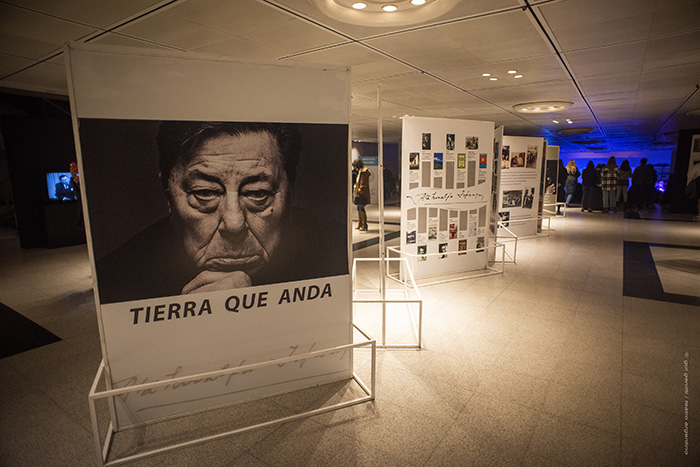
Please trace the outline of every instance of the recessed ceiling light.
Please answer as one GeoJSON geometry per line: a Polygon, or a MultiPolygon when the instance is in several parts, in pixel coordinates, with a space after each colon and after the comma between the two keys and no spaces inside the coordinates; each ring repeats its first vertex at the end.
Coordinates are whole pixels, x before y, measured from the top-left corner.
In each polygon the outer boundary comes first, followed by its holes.
{"type": "Polygon", "coordinates": [[[352,4],[352,8],[360,10],[366,8],[367,6],[367,4],[362,2],[359,2],[352,4]]]}
{"type": "Polygon", "coordinates": [[[487,77],[491,76],[491,73],[483,73],[482,75],[483,77],[487,77]]]}
{"type": "Polygon", "coordinates": [[[572,107],[574,103],[566,101],[541,101],[543,102],[538,102],[518,104],[512,107],[515,111],[523,113],[544,113],[564,111],[572,107]]]}
{"type": "Polygon", "coordinates": [[[557,120],[552,120],[552,122],[557,124],[560,122],[557,120]]]}
{"type": "Polygon", "coordinates": [[[515,70],[510,70],[506,73],[511,74],[515,74],[518,72],[515,70]]]}
{"type": "Polygon", "coordinates": [[[382,5],[382,10],[384,10],[386,12],[394,12],[398,10],[398,7],[394,5],[384,5],[383,7],[382,5]]]}
{"type": "Polygon", "coordinates": [[[426,2],[426,0],[411,0],[411,4],[415,5],[416,6],[424,5],[426,2]]]}
{"type": "Polygon", "coordinates": [[[573,121],[569,120],[567,120],[568,125],[569,124],[573,124],[573,121]]]}
{"type": "Polygon", "coordinates": [[[523,77],[523,75],[521,74],[520,74],[513,76],[514,79],[518,79],[523,77]]]}
{"type": "Polygon", "coordinates": [[[498,80],[498,78],[494,77],[490,77],[489,80],[494,81],[498,80]]]}

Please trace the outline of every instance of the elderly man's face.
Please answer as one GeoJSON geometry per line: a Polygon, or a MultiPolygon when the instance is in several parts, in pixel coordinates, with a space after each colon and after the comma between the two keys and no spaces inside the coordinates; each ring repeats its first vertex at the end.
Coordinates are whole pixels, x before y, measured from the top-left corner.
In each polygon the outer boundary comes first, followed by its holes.
{"type": "Polygon", "coordinates": [[[244,271],[249,274],[254,273],[266,264],[280,243],[282,218],[288,203],[287,195],[289,186],[275,139],[266,131],[235,136],[221,135],[205,141],[188,161],[183,161],[173,167],[168,183],[170,210],[176,226],[182,234],[186,252],[200,270],[224,272],[233,271],[244,271]]]}

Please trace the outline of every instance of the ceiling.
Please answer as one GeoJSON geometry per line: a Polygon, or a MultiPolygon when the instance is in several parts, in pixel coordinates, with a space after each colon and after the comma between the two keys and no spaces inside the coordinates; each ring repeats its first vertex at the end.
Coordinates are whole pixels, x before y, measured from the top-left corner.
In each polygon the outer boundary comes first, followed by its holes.
{"type": "MultiPolygon", "coordinates": [[[[700,108],[700,0],[428,0],[425,16],[393,16],[373,12],[365,17],[354,11],[351,21],[333,14],[336,0],[0,0],[0,90],[7,92],[29,91],[43,94],[68,95],[62,49],[66,41],[204,53],[249,59],[289,60],[352,66],[352,130],[354,140],[377,141],[377,94],[381,83],[382,119],[385,141],[400,140],[402,115],[493,121],[510,135],[544,137],[563,151],[649,151],[673,148],[679,129],[700,128],[700,117],[686,114],[700,108]],[[574,106],[560,113],[526,114],[512,110],[515,104],[546,100],[569,101],[574,106]],[[591,127],[587,134],[562,134],[582,127],[591,127]],[[509,69],[524,75],[515,80],[509,69]],[[491,73],[496,82],[481,74],[491,73]]],[[[392,0],[402,9],[410,0],[392,0]]],[[[374,8],[379,0],[364,0],[374,8]]]]}

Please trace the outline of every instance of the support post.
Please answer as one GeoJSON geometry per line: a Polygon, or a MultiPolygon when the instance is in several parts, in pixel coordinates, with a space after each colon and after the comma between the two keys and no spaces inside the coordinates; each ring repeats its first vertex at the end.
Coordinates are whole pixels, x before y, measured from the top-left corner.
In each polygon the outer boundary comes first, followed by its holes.
{"type": "Polygon", "coordinates": [[[386,255],[385,248],[384,215],[384,188],[383,175],[384,171],[383,150],[382,104],[382,98],[381,93],[382,89],[382,85],[378,83],[377,96],[377,110],[378,132],[378,175],[379,221],[379,248],[380,270],[380,291],[382,302],[382,345],[386,345],[386,268],[385,259],[386,255]]]}

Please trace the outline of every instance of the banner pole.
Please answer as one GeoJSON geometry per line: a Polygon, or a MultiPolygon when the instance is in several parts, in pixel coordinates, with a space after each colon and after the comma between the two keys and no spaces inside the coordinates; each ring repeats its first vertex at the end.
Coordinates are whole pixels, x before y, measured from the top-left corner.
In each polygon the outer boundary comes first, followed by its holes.
{"type": "Polygon", "coordinates": [[[378,177],[379,219],[379,248],[380,270],[380,291],[382,302],[382,344],[386,346],[386,279],[385,244],[384,221],[384,188],[383,175],[384,171],[383,150],[382,104],[381,92],[382,90],[382,85],[378,84],[377,92],[378,136],[378,177]]]}

